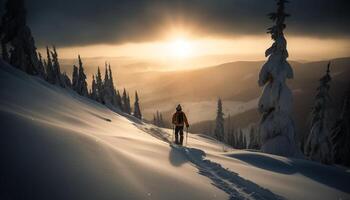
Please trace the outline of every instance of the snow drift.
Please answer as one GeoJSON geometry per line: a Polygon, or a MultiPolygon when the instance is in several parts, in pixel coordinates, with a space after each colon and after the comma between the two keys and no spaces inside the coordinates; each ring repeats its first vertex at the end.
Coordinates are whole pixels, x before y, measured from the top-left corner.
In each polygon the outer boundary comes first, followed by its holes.
{"type": "Polygon", "coordinates": [[[167,142],[171,135],[171,130],[161,129],[141,122],[134,118],[116,113],[97,103],[76,95],[74,92],[51,85],[35,77],[29,76],[0,61],[0,108],[1,144],[0,199],[286,199],[350,199],[349,180],[350,176],[346,169],[325,166],[312,162],[269,155],[261,153],[234,150],[227,147],[228,152],[222,152],[223,145],[212,139],[201,135],[190,135],[188,148],[171,147],[167,142]]]}

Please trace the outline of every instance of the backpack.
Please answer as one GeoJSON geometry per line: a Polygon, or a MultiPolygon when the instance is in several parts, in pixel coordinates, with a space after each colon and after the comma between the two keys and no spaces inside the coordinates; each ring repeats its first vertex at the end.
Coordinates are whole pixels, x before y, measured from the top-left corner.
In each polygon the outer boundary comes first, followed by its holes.
{"type": "Polygon", "coordinates": [[[177,114],[176,118],[176,122],[179,124],[183,124],[184,122],[184,116],[183,112],[181,112],[177,114]]]}

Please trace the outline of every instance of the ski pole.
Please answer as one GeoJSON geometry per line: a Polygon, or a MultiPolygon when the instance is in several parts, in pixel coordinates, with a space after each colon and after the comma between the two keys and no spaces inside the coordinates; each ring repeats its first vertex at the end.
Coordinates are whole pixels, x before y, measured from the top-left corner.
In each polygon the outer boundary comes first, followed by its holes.
{"type": "Polygon", "coordinates": [[[188,127],[186,127],[186,145],[184,146],[187,146],[188,140],[188,127]]]}
{"type": "Polygon", "coordinates": [[[175,129],[173,124],[172,128],[173,126],[172,137],[170,143],[173,143],[174,141],[174,139],[175,129]]]}

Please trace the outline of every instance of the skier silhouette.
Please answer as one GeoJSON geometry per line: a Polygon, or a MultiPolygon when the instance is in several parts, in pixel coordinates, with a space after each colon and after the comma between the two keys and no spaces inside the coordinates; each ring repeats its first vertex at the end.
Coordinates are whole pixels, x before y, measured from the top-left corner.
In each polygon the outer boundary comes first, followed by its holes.
{"type": "Polygon", "coordinates": [[[185,114],[182,110],[182,108],[180,104],[176,107],[176,111],[173,115],[172,119],[172,123],[175,127],[175,143],[181,145],[183,144],[184,133],[183,132],[184,126],[185,124],[188,129],[189,125],[187,118],[185,114]],[[179,134],[180,136],[180,142],[179,139],[179,134]]]}

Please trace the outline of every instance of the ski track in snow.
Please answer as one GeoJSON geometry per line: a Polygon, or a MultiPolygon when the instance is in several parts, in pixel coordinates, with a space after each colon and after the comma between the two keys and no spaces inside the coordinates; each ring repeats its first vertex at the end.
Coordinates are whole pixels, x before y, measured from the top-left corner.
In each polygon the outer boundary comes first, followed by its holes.
{"type": "Polygon", "coordinates": [[[208,178],[211,180],[213,185],[223,191],[229,195],[229,200],[283,200],[284,198],[273,193],[269,190],[239,176],[239,174],[224,168],[219,164],[210,160],[205,158],[206,156],[205,152],[199,149],[186,147],[180,147],[171,143],[170,135],[159,128],[155,127],[148,127],[140,126],[135,124],[138,128],[163,141],[169,143],[171,148],[174,148],[183,154],[193,166],[197,168],[199,174],[208,178]]]}
{"type": "Polygon", "coordinates": [[[199,171],[198,173],[202,175],[207,177],[213,181],[213,185],[230,195],[230,200],[238,199],[267,200],[271,200],[284,199],[276,195],[270,191],[252,182],[241,177],[236,173],[224,168],[219,164],[208,159],[205,159],[205,152],[199,149],[194,148],[182,147],[176,147],[172,145],[172,147],[177,149],[184,153],[188,159],[199,171]]]}

